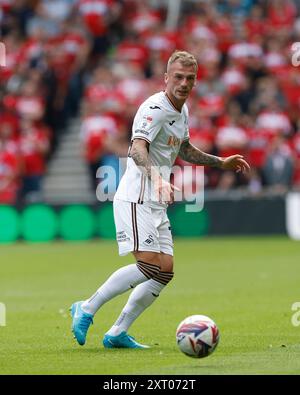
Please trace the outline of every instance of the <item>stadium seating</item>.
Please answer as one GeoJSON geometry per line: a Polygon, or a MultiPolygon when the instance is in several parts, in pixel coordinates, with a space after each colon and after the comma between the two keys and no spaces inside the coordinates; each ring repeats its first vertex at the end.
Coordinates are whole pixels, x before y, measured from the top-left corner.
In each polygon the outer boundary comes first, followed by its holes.
{"type": "MultiPolygon", "coordinates": [[[[243,154],[252,166],[251,174],[244,176],[227,174],[206,168],[205,184],[206,190],[226,192],[233,189],[243,190],[250,195],[259,195],[267,191],[275,194],[300,189],[300,68],[292,64],[292,43],[300,41],[300,13],[298,2],[290,0],[263,1],[259,0],[194,2],[181,1],[181,16],[174,28],[170,22],[171,11],[167,2],[128,0],[47,0],[18,2],[13,0],[0,3],[1,42],[6,46],[6,66],[0,68],[0,203],[13,204],[24,202],[47,201],[72,198],[89,202],[95,197],[96,170],[99,165],[111,165],[118,171],[118,158],[126,155],[133,117],[138,105],[152,93],[164,89],[163,76],[167,59],[176,48],[185,49],[193,53],[199,62],[198,83],[189,101],[191,139],[201,150],[222,156],[238,153],[243,154]],[[90,188],[87,200],[79,191],[72,195],[71,191],[82,183],[82,192],[90,188]],[[88,7],[91,1],[95,7],[88,7]]],[[[179,166],[187,165],[178,161],[179,166]]]]}

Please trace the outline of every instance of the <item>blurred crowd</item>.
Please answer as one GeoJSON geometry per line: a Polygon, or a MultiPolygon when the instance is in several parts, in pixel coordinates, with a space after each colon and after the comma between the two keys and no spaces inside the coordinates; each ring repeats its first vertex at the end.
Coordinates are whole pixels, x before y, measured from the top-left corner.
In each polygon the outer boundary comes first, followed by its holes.
{"type": "MultiPolygon", "coordinates": [[[[169,56],[176,49],[186,50],[194,54],[199,62],[198,81],[188,102],[190,117],[190,133],[192,143],[206,152],[221,156],[241,153],[249,162],[252,169],[246,176],[211,168],[205,168],[205,188],[224,192],[241,187],[250,194],[257,195],[267,190],[282,194],[291,188],[300,189],[300,67],[292,59],[300,59],[291,44],[300,41],[300,3],[295,0],[184,0],[176,28],[166,28],[168,1],[129,0],[0,0],[1,41],[6,45],[6,67],[0,67],[0,202],[13,203],[20,199],[38,199],[41,189],[41,182],[47,167],[47,162],[57,147],[70,117],[80,117],[82,150],[91,175],[91,188],[96,188],[96,170],[101,165],[110,165],[118,169],[118,158],[127,155],[133,117],[139,105],[150,95],[164,89],[164,74],[169,56]]],[[[184,166],[184,162],[177,160],[177,166],[184,166]]]]}

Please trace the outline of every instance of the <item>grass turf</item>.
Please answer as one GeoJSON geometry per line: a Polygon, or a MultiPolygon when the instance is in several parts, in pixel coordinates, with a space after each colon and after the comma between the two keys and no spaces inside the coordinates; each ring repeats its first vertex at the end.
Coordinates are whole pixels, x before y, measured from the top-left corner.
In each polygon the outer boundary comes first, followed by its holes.
{"type": "Polygon", "coordinates": [[[122,295],[103,306],[96,316],[85,346],[80,347],[71,336],[68,308],[72,302],[89,297],[109,275],[119,267],[133,261],[131,257],[118,258],[116,244],[112,241],[97,241],[85,243],[21,244],[0,246],[0,302],[5,303],[7,311],[7,325],[0,328],[0,374],[7,374],[187,374],[300,374],[300,328],[292,325],[292,304],[300,299],[299,287],[300,263],[299,243],[283,238],[262,238],[227,238],[175,239],[175,277],[159,298],[134,324],[129,333],[145,344],[152,346],[150,350],[105,350],[102,345],[102,336],[115,320],[129,295],[122,295]],[[175,330],[181,320],[192,314],[206,314],[216,321],[221,333],[220,343],[214,354],[205,359],[193,359],[184,355],[178,350],[175,340],[175,330]]]}

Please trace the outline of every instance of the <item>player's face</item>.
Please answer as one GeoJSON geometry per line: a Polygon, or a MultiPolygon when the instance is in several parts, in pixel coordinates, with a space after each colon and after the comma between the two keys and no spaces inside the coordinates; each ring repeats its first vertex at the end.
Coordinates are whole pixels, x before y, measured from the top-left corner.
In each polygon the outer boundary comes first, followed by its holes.
{"type": "Polygon", "coordinates": [[[196,71],[194,66],[184,66],[181,62],[177,61],[170,66],[168,71],[165,75],[166,91],[169,97],[175,101],[183,104],[188,97],[190,92],[194,86],[196,81],[196,71]]]}

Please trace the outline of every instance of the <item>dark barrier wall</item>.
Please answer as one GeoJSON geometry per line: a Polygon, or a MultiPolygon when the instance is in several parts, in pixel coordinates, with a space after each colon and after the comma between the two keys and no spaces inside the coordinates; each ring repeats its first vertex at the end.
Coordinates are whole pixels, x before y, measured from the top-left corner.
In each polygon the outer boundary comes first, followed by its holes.
{"type": "MultiPolygon", "coordinates": [[[[45,242],[57,239],[73,241],[86,240],[96,237],[111,239],[115,239],[115,230],[113,216],[112,203],[105,203],[94,206],[75,204],[63,206],[49,206],[42,204],[29,205],[20,209],[4,205],[0,207],[0,243],[9,243],[20,239],[32,242],[45,242]]],[[[258,235],[287,234],[286,227],[286,205],[285,198],[276,198],[206,201],[204,209],[198,212],[186,212],[186,204],[174,204],[169,207],[168,212],[174,236],[189,237],[195,237],[205,235],[258,235]]]]}
{"type": "Polygon", "coordinates": [[[210,221],[209,234],[216,235],[227,235],[225,234],[235,235],[239,234],[244,235],[267,234],[286,234],[285,217],[285,198],[274,198],[272,199],[239,200],[237,201],[222,201],[206,202],[205,207],[209,214],[210,221]]]}

